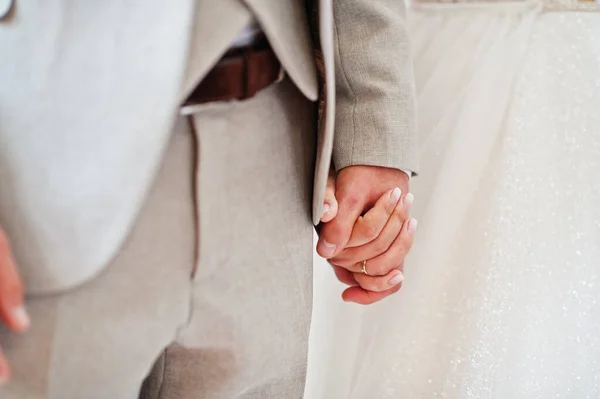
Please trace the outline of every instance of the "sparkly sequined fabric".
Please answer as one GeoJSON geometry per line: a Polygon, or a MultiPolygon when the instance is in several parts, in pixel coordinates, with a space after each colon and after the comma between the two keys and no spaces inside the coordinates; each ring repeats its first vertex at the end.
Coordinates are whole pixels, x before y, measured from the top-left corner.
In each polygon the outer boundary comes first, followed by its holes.
{"type": "Polygon", "coordinates": [[[322,356],[340,355],[344,360],[327,359],[321,371],[329,380],[315,398],[400,398],[503,399],[600,398],[600,12],[549,12],[537,2],[475,5],[416,5],[410,14],[420,113],[422,170],[412,187],[416,199],[413,212],[420,221],[417,241],[406,264],[404,287],[398,295],[370,308],[336,308],[339,325],[327,325],[329,341],[322,356]]]}

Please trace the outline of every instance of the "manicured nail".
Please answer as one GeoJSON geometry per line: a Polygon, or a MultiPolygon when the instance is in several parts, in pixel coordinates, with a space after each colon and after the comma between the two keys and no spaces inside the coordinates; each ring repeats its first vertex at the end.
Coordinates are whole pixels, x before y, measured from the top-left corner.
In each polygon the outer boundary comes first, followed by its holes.
{"type": "Polygon", "coordinates": [[[330,210],[330,207],[328,203],[325,203],[322,208],[322,217],[324,217],[326,213],[330,210]]]}
{"type": "Polygon", "coordinates": [[[414,235],[417,229],[417,227],[418,223],[416,219],[412,218],[409,222],[408,228],[407,229],[409,234],[414,235]]]}
{"type": "Polygon", "coordinates": [[[408,193],[405,197],[403,201],[403,205],[405,210],[408,211],[410,210],[414,201],[414,196],[412,193],[408,193]]]}
{"type": "Polygon", "coordinates": [[[19,330],[25,330],[29,328],[30,326],[30,319],[28,314],[24,306],[20,306],[12,310],[12,315],[16,323],[19,330]]]}
{"type": "Polygon", "coordinates": [[[336,249],[336,245],[326,242],[328,241],[322,240],[322,255],[326,258],[333,256],[334,253],[336,249]]]}
{"type": "Polygon", "coordinates": [[[404,280],[404,277],[402,273],[400,272],[397,273],[390,278],[389,283],[392,286],[394,286],[398,284],[404,280]]]}
{"type": "Polygon", "coordinates": [[[402,193],[400,188],[396,187],[390,194],[390,202],[395,205],[398,201],[402,193]]]}

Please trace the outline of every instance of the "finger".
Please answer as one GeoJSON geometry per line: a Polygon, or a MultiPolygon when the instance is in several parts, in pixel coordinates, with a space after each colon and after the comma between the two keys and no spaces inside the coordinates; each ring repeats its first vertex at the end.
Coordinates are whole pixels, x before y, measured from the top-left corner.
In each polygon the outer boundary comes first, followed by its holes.
{"type": "Polygon", "coordinates": [[[24,296],[22,283],[15,264],[6,235],[0,229],[0,316],[9,328],[18,332],[26,330],[30,324],[29,318],[24,306],[24,296]]]}
{"type": "MultiPolygon", "coordinates": [[[[394,269],[398,269],[404,262],[405,258],[413,244],[413,239],[417,226],[417,219],[412,219],[403,224],[402,230],[387,251],[376,257],[368,260],[365,268],[369,276],[384,276],[394,269]]],[[[355,273],[362,272],[362,261],[345,268],[355,273]]],[[[343,266],[333,262],[337,266],[343,266]]]]}
{"type": "Polygon", "coordinates": [[[335,274],[338,280],[344,284],[351,286],[356,286],[359,284],[358,283],[355,279],[353,273],[343,268],[332,265],[335,274]]]}
{"type": "Polygon", "coordinates": [[[394,210],[402,194],[400,188],[396,188],[383,194],[376,203],[364,216],[359,217],[353,228],[352,234],[346,247],[357,247],[372,241],[377,238],[383,229],[394,210]]]}
{"type": "Polygon", "coordinates": [[[335,196],[335,172],[330,172],[327,182],[323,207],[322,214],[320,221],[326,223],[330,221],[337,216],[338,208],[338,204],[337,200],[335,196]]]}
{"type": "Polygon", "coordinates": [[[4,354],[0,349],[0,387],[4,385],[10,380],[11,376],[11,370],[9,366],[9,364],[4,354]]]}
{"type": "Polygon", "coordinates": [[[402,264],[399,269],[394,269],[384,276],[370,276],[363,273],[354,273],[352,276],[354,279],[364,290],[376,292],[380,292],[388,290],[401,283],[404,279],[402,272],[402,264]]]}
{"type": "Polygon", "coordinates": [[[320,237],[317,246],[317,253],[325,259],[329,259],[337,254],[347,243],[350,237],[354,224],[363,211],[367,200],[366,194],[347,186],[340,187],[336,186],[336,195],[338,203],[338,209],[337,216],[332,220],[323,226],[320,232],[320,237]]]}
{"type": "Polygon", "coordinates": [[[351,287],[345,290],[342,295],[342,299],[347,302],[353,302],[359,304],[365,305],[372,304],[381,300],[399,291],[402,285],[403,284],[399,284],[388,290],[379,292],[367,291],[360,287],[351,287]]]}
{"type": "Polygon", "coordinates": [[[410,210],[414,201],[414,196],[410,193],[402,198],[396,206],[383,229],[375,240],[359,247],[350,248],[346,248],[330,260],[337,266],[345,267],[354,272],[360,271],[360,267],[356,270],[356,265],[366,259],[373,259],[387,252],[399,235],[401,230],[409,216],[410,210]]]}

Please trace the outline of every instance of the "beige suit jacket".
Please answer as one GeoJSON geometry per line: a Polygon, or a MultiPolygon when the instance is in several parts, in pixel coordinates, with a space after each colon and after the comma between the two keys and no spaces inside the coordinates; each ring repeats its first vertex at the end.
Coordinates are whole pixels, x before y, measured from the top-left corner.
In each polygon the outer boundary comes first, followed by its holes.
{"type": "Polygon", "coordinates": [[[337,169],[359,164],[378,165],[416,171],[413,83],[404,18],[404,7],[398,0],[320,0],[313,4],[298,0],[130,0],[79,1],[57,0],[1,0],[0,12],[6,11],[0,22],[0,224],[8,231],[30,294],[67,290],[94,277],[115,254],[133,222],[158,167],[181,102],[220,57],[237,34],[253,17],[257,18],[291,79],[306,97],[316,101],[319,91],[314,52],[315,46],[322,51],[324,63],[322,91],[326,100],[320,122],[313,211],[314,223],[318,222],[326,178],[332,158],[337,169]],[[315,44],[312,40],[308,15],[317,6],[319,17],[313,27],[315,44]]]}

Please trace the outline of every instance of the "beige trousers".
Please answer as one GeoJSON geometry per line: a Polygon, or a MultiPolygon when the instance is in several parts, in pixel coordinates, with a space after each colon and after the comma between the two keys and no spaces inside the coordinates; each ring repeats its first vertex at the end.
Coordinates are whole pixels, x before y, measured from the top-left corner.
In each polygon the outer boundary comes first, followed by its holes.
{"type": "Polygon", "coordinates": [[[142,398],[180,399],[193,398],[301,398],[303,393],[312,298],[312,232],[310,205],[315,149],[315,108],[286,79],[245,102],[213,104],[177,121],[169,148],[154,185],[134,227],[118,255],[101,275],[81,288],[62,294],[27,299],[33,322],[30,332],[20,337],[0,329],[0,342],[14,368],[14,381],[0,390],[1,399],[137,399],[142,382],[152,368],[140,394],[142,398]]]}

